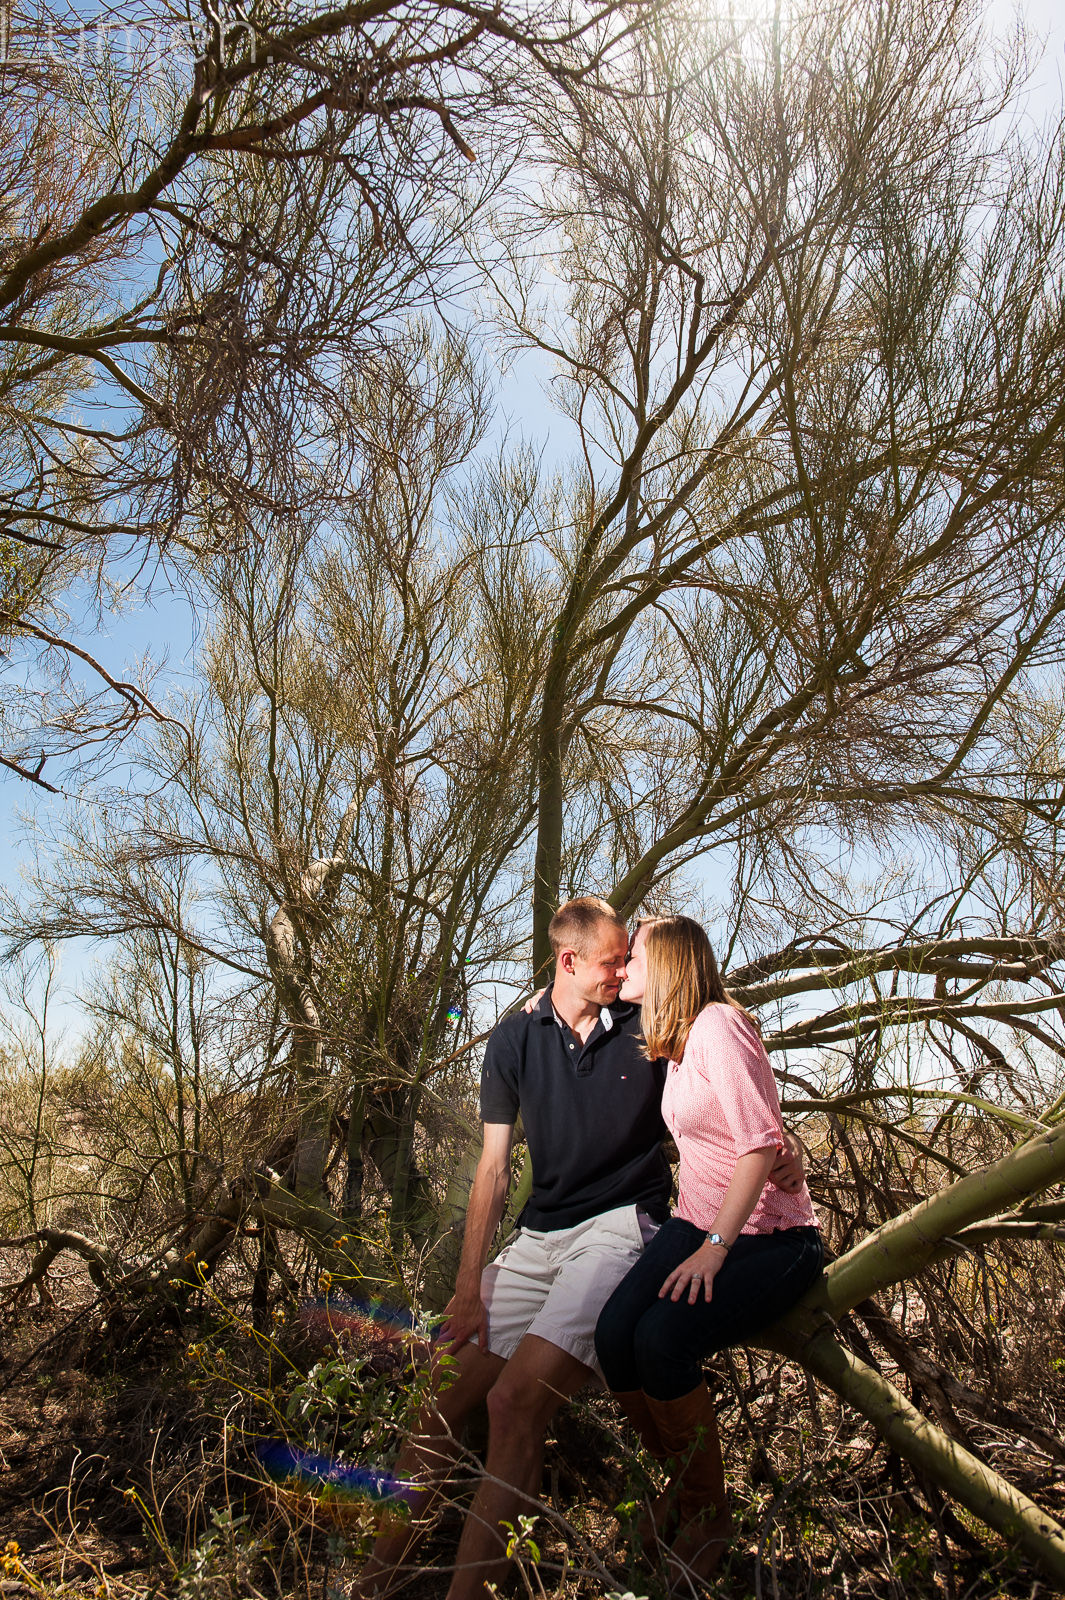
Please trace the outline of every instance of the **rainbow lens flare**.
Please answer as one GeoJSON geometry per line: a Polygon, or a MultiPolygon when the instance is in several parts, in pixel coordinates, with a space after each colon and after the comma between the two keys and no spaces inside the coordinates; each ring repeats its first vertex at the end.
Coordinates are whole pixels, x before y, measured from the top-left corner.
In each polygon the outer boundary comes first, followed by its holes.
{"type": "Polygon", "coordinates": [[[283,1441],[269,1441],[257,1447],[256,1455],[270,1477],[287,1488],[297,1488],[314,1492],[325,1500],[348,1502],[356,1500],[384,1501],[414,1487],[384,1470],[341,1462],[328,1454],[300,1448],[283,1441]]]}
{"type": "Polygon", "coordinates": [[[458,1022],[461,1018],[463,1013],[461,1007],[453,1005],[448,1008],[446,1015],[448,1020],[453,1023],[458,1022]]]}
{"type": "Polygon", "coordinates": [[[402,1497],[405,1491],[416,1492],[416,1486],[402,1482],[383,1470],[341,1462],[327,1454],[296,1447],[282,1440],[260,1444],[255,1453],[274,1485],[274,1493],[279,1508],[287,1514],[322,1524],[347,1537],[398,1530],[409,1523],[412,1505],[402,1497]]]}
{"type": "Polygon", "coordinates": [[[359,1299],[345,1295],[331,1294],[303,1303],[300,1312],[300,1320],[304,1327],[319,1333],[325,1331],[336,1337],[355,1338],[392,1343],[411,1339],[415,1333],[414,1317],[407,1308],[388,1305],[377,1299],[359,1299]]]}

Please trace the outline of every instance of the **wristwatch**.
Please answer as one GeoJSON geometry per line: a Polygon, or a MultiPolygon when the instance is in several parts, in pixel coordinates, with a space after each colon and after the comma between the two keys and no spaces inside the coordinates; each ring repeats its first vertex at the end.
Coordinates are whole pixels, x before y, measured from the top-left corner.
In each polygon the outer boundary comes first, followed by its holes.
{"type": "Polygon", "coordinates": [[[712,1232],[707,1237],[705,1241],[706,1244],[719,1247],[727,1252],[731,1247],[718,1232],[712,1232]]]}

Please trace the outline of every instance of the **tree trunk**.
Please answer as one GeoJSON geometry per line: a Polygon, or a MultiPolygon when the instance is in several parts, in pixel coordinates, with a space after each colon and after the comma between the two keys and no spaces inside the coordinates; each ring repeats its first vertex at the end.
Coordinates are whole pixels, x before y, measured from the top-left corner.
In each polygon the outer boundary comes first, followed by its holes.
{"type": "Polygon", "coordinates": [[[366,1116],[366,1093],[364,1085],[355,1085],[351,1096],[346,1154],[345,1186],[342,1213],[346,1224],[355,1225],[362,1221],[364,1169],[363,1144],[366,1116]]]}
{"type": "Polygon", "coordinates": [[[480,1154],[481,1138],[474,1128],[466,1132],[450,1175],[444,1200],[439,1216],[436,1240],[426,1265],[421,1297],[428,1310],[441,1311],[453,1292],[461,1254],[469,1195],[480,1154]]]}
{"type": "Polygon", "coordinates": [[[367,1149],[390,1195],[389,1225],[394,1250],[401,1255],[404,1232],[416,1250],[425,1250],[430,1244],[435,1234],[437,1217],[428,1180],[414,1163],[411,1150],[413,1130],[407,1098],[403,1090],[392,1090],[373,1098],[367,1112],[367,1149]]]}
{"type": "Polygon", "coordinates": [[[885,1377],[844,1347],[835,1334],[832,1322],[805,1305],[777,1324],[770,1335],[757,1341],[797,1361],[837,1395],[868,1419],[881,1439],[951,1497],[1030,1556],[1048,1576],[1065,1582],[1065,1529],[1047,1513],[923,1415],[885,1377]]]}
{"type": "Polygon", "coordinates": [[[825,1309],[836,1318],[889,1285],[913,1276],[943,1251],[944,1243],[969,1225],[979,1223],[1065,1179],[1065,1123],[1021,1144],[995,1163],[957,1180],[863,1238],[852,1250],[829,1265],[824,1278],[825,1309]]]}
{"type": "Polygon", "coordinates": [[[946,1249],[964,1229],[1065,1179],[1065,1128],[1064,1124],[1030,1139],[990,1166],[960,1178],[865,1237],[851,1251],[830,1264],[824,1276],[797,1308],[756,1341],[795,1359],[866,1417],[885,1441],[948,1494],[1005,1537],[1016,1542],[1055,1579],[1065,1579],[1065,1528],[925,1417],[886,1379],[843,1347],[833,1331],[838,1318],[891,1283],[911,1278],[946,1249]]]}
{"type": "Polygon", "coordinates": [[[548,929],[552,917],[559,904],[563,839],[563,788],[561,734],[562,700],[548,692],[545,696],[540,722],[538,769],[538,825],[534,869],[533,898],[533,970],[536,981],[546,981],[552,957],[548,929]]]}

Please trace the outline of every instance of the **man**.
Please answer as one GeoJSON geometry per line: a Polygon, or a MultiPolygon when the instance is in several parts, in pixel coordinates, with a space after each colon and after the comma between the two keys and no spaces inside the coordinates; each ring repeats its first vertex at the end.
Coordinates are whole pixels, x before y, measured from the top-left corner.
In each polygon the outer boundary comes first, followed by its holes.
{"type": "MultiPolygon", "coordinates": [[[[639,1007],[618,1002],[628,953],[626,924],[605,901],[588,896],[562,905],[548,930],[556,965],[555,979],[532,1010],[505,1018],[489,1038],[482,1074],[483,1149],[472,1187],[459,1272],[440,1340],[454,1357],[454,1384],[437,1392],[396,1464],[397,1477],[439,1481],[462,1424],[475,1405],[487,1400],[490,1430],[485,1472],[463,1531],[448,1600],[482,1600],[507,1567],[501,1522],[516,1523],[538,1491],[547,1426],[562,1402],[597,1375],[593,1336],[599,1312],[670,1208],[671,1172],[661,1144],[667,1134],[659,1113],[665,1066],[642,1055],[639,1007]],[[515,1123],[520,1111],[532,1160],[533,1186],[517,1238],[486,1269],[485,1262],[505,1207],[515,1123]]],[[[382,1536],[355,1592],[364,1597],[387,1592],[412,1541],[410,1532],[382,1536]]],[[[791,1155],[778,1163],[772,1177],[786,1188],[801,1180],[801,1168],[791,1155]]],[[[417,1515],[418,1491],[409,1496],[417,1515]]]]}

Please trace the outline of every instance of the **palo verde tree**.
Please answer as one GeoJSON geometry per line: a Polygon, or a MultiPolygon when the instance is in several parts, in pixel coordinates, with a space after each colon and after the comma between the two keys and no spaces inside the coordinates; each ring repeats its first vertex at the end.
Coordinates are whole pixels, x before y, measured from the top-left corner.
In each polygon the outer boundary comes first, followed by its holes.
{"type": "MultiPolygon", "coordinates": [[[[192,1234],[210,1265],[244,1216],[303,1229],[321,1266],[342,1267],[343,1211],[356,1218],[369,1154],[389,1191],[393,1232],[428,1240],[433,1091],[456,1068],[447,1015],[480,980],[521,984],[545,966],[549,912],[566,893],[606,889],[626,913],[704,898],[735,993],[760,1011],[791,1115],[808,1117],[821,1142],[840,1257],[806,1307],[773,1335],[937,1483],[1061,1575],[1065,1535],[958,1440],[956,1359],[993,1380],[996,1316],[965,1314],[1006,1275],[1044,1308],[1060,1286],[1060,1200],[1037,1201],[1065,1179],[1060,868],[1065,377],[1062,138],[1003,134],[1013,81],[986,81],[974,6],[909,0],[897,6],[794,7],[764,20],[668,20],[619,63],[610,97],[556,81],[530,112],[536,147],[470,243],[489,278],[503,337],[555,363],[554,395],[576,449],[554,477],[518,449],[476,450],[485,399],[461,343],[398,330],[330,399],[326,449],[310,452],[307,500],[260,503],[257,541],[204,556],[216,619],[180,736],[166,724],[142,748],[149,798],[109,795],[108,835],[90,815],[11,923],[17,941],[162,929],[243,982],[250,1083],[282,1082],[291,1107],[287,1146],[267,1141],[192,1234]],[[194,862],[203,906],[176,913],[164,867],[194,862]],[[854,1350],[886,1349],[927,1402],[922,1411],[854,1350]],[[934,1359],[915,1347],[893,1295],[906,1290],[935,1331],[934,1359]]],[[[193,1226],[139,1263],[141,1282],[166,1280],[193,1226]]],[[[993,1399],[969,1389],[964,1403],[995,1417],[993,1399]]]]}
{"type": "MultiPolygon", "coordinates": [[[[103,789],[75,826],[34,913],[19,919],[18,943],[52,928],[121,942],[123,959],[94,1001],[99,1023],[89,1054],[114,1077],[128,1077],[130,1050],[167,1061],[174,1086],[175,1148],[182,1175],[197,1168],[196,1130],[222,1080],[201,1066],[203,1055],[229,1063],[226,1092],[244,1106],[243,1126],[186,1195],[186,1220],[217,1187],[219,1168],[249,1176],[223,1220],[196,1244],[198,1260],[230,1246],[234,1222],[257,1197],[255,1168],[276,1178],[277,1221],[311,1230],[334,1271],[359,1259],[367,1159],[385,1187],[393,1249],[427,1250],[439,1233],[439,1206],[419,1152],[458,1148],[455,1190],[447,1209],[460,1218],[468,1191],[472,1126],[449,1109],[448,1078],[468,1071],[472,982],[511,960],[522,941],[523,878],[514,866],[533,821],[529,733],[536,658],[543,627],[534,587],[500,558],[497,508],[483,502],[456,524],[446,496],[485,428],[484,381],[461,341],[433,342],[427,324],[415,324],[355,381],[345,401],[358,426],[363,475],[334,498],[332,520],[279,518],[248,548],[217,555],[200,579],[211,591],[213,622],[201,656],[202,682],[144,751],[136,793],[103,789]],[[338,1159],[346,1166],[335,1215],[328,1190],[338,1159]],[[176,1111],[181,1088],[191,1092],[187,1119],[176,1111]],[[333,1242],[344,1233],[355,1242],[338,1258],[333,1242]],[[187,1020],[171,1023],[180,993],[187,1020]]],[[[431,1276],[438,1296],[450,1267],[434,1259],[431,1276]]]]}
{"type": "Polygon", "coordinates": [[[99,745],[109,748],[141,718],[164,719],[146,683],[120,677],[92,642],[92,624],[120,594],[191,580],[199,556],[251,540],[261,519],[306,516],[344,466],[315,450],[345,433],[338,413],[348,376],[402,318],[456,288],[460,233],[521,142],[517,107],[539,76],[574,85],[597,80],[631,18],[612,1],[571,14],[565,6],[398,3],[327,6],[246,5],[75,7],[30,1],[5,10],[0,65],[2,96],[0,278],[0,395],[5,421],[0,486],[0,637],[5,641],[3,767],[48,789],[47,764],[99,745]]]}
{"type": "MultiPolygon", "coordinates": [[[[582,445],[567,491],[570,515],[547,531],[558,581],[549,655],[537,702],[533,963],[544,966],[551,909],[566,892],[608,882],[622,910],[677,897],[677,873],[712,852],[732,881],[721,934],[739,997],[777,1013],[770,1049],[816,1055],[813,1069],[781,1071],[834,1126],[864,1202],[905,1164],[931,1187],[979,1162],[979,1134],[999,1119],[1036,1137],[1000,1164],[1001,1179],[958,1178],[959,1210],[915,1197],[914,1229],[884,1220],[897,1249],[892,1271],[853,1274],[864,1290],[923,1271],[936,1254],[932,1215],[974,1223],[1065,1177],[1055,1127],[1060,1111],[1060,679],[1065,591],[1060,541],[1065,374],[1061,130],[1026,143],[999,135],[1011,85],[985,82],[971,6],[780,11],[739,34],[711,20],[694,35],[662,23],[656,43],[633,61],[629,96],[542,116],[547,183],[536,237],[562,242],[550,291],[529,270],[529,215],[500,213],[493,277],[512,336],[556,362],[555,386],[582,445]],[[887,1137],[864,1189],[850,1115],[887,1137]],[[911,1124],[924,1099],[938,1103],[929,1142],[911,1124]],[[869,1112],[901,1099],[911,1126],[869,1112]]],[[[1063,1533],[959,1460],[947,1436],[898,1408],[892,1437],[935,1478],[1063,1573],[1063,1533]]],[[[862,1383],[845,1380],[826,1324],[817,1372],[860,1404],[862,1383]]],[[[854,1260],[876,1259],[878,1233],[831,1269],[828,1296],[854,1260]]],[[[1054,1238],[1055,1207],[1032,1216],[1030,1232],[1054,1238]]],[[[1024,1209],[1000,1220],[1006,1237],[1028,1226],[1024,1209]]],[[[896,1401],[864,1393],[870,1416],[896,1401]]]]}

